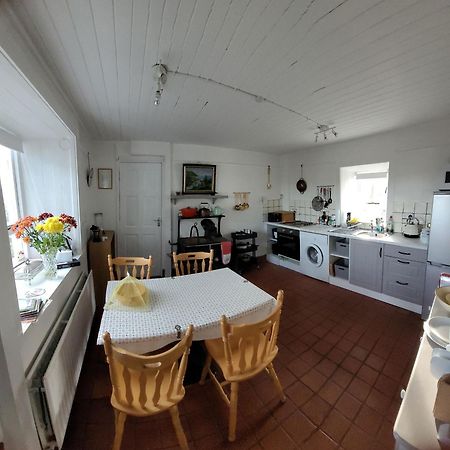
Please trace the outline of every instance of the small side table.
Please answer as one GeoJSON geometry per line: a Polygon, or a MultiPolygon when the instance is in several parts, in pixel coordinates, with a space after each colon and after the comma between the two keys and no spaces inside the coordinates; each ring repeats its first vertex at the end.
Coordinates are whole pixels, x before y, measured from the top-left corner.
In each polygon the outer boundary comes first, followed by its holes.
{"type": "Polygon", "coordinates": [[[104,305],[107,282],[109,281],[109,271],[107,259],[108,253],[115,257],[115,236],[114,231],[109,230],[105,230],[104,235],[106,239],[99,242],[94,242],[91,238],[88,242],[88,259],[89,269],[93,271],[93,275],[96,303],[96,310],[97,312],[102,310],[104,305]]]}

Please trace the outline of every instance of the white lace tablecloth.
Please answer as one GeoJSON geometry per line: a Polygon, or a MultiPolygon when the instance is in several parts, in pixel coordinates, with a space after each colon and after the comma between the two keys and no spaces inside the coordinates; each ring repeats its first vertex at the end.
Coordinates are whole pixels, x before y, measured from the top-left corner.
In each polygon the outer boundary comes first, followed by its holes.
{"type": "MultiPolygon", "coordinates": [[[[194,324],[194,340],[203,340],[221,337],[220,319],[223,314],[234,323],[249,323],[261,320],[270,313],[275,304],[275,300],[272,296],[229,269],[225,268],[209,272],[170,278],[142,280],[150,290],[151,306],[149,311],[136,311],[104,310],[97,340],[98,346],[103,344],[102,334],[108,330],[113,341],[131,352],[144,353],[158,349],[176,340],[177,332],[174,326],[179,325],[183,334],[189,324],[194,324]]],[[[110,281],[107,286],[106,299],[112,293],[117,281],[110,281]]]]}

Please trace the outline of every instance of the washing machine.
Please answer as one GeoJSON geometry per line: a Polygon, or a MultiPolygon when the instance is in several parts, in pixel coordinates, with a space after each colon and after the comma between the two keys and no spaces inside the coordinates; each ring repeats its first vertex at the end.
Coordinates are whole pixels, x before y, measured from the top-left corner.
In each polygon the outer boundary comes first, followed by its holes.
{"type": "Polygon", "coordinates": [[[328,236],[326,235],[302,231],[300,234],[300,271],[304,274],[323,281],[329,281],[329,267],[328,236]]]}

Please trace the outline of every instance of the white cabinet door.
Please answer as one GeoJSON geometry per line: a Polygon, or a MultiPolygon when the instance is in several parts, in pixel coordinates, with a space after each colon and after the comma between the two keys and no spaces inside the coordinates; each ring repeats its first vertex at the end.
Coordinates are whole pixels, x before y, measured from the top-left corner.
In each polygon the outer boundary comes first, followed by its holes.
{"type": "Polygon", "coordinates": [[[118,245],[118,256],[147,257],[151,255],[153,259],[152,264],[152,274],[161,275],[162,250],[161,235],[162,197],[162,186],[161,163],[146,163],[120,163],[119,171],[119,222],[118,245]]]}
{"type": "Polygon", "coordinates": [[[382,288],[383,247],[383,244],[356,239],[351,239],[350,244],[350,257],[349,280],[350,283],[377,292],[381,292],[382,288]]]}

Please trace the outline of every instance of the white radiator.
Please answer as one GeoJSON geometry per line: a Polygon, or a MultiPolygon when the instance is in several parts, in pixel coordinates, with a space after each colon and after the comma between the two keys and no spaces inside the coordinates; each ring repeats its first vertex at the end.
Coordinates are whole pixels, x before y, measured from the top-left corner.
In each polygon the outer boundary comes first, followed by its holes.
{"type": "Polygon", "coordinates": [[[59,319],[54,328],[54,332],[47,340],[37,359],[30,376],[32,406],[43,450],[62,446],[78,381],[85,353],[95,308],[95,301],[92,277],[92,272],[87,279],[83,278],[79,281],[67,303],[67,307],[63,310],[59,319]]]}

